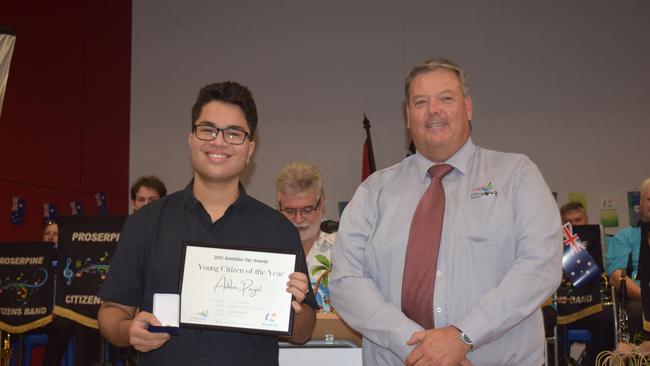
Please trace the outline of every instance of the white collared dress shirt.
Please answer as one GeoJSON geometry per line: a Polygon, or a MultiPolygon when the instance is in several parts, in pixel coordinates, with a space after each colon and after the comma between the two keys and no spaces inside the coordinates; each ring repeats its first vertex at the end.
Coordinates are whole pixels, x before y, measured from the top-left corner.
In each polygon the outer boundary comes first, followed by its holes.
{"type": "MultiPolygon", "coordinates": [[[[446,162],[455,168],[443,180],[446,201],[440,251],[438,259],[432,310],[436,327],[444,327],[452,324],[463,330],[473,343],[475,348],[466,356],[476,365],[541,365],[544,361],[544,332],[540,306],[556,289],[560,283],[562,246],[561,223],[556,203],[538,168],[526,156],[477,148],[470,138],[463,147],[446,162]]],[[[345,321],[363,334],[363,359],[365,365],[402,365],[413,347],[405,345],[410,336],[423,328],[402,314],[400,303],[404,263],[410,225],[415,209],[431,180],[426,171],[434,164],[418,153],[395,165],[375,173],[360,185],[343,213],[337,238],[332,253],[333,270],[330,280],[330,294],[333,306],[345,321]]]]}

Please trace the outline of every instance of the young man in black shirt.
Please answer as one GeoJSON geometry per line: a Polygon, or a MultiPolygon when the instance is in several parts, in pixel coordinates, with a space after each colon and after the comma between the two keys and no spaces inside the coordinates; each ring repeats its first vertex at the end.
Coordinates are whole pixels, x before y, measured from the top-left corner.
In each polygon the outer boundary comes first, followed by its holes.
{"type": "MultiPolygon", "coordinates": [[[[255,148],[253,138],[257,122],[257,111],[249,89],[233,82],[222,82],[203,87],[192,110],[192,131],[187,138],[195,176],[185,189],[153,202],[128,219],[124,226],[108,277],[100,294],[103,301],[98,317],[101,333],[112,343],[119,346],[131,345],[140,352],[140,365],[278,365],[278,338],[274,336],[214,330],[181,329],[178,336],[147,331],[150,325],[159,326],[160,322],[152,313],[153,293],[174,293],[178,292],[183,242],[216,243],[229,245],[301,250],[301,242],[297,230],[282,214],[247,195],[239,180],[240,175],[250,160],[255,148]]],[[[290,342],[303,343],[309,339],[314,328],[316,303],[309,285],[304,256],[300,257],[299,270],[288,277],[287,289],[294,297],[292,304],[295,314],[290,342]]]]}

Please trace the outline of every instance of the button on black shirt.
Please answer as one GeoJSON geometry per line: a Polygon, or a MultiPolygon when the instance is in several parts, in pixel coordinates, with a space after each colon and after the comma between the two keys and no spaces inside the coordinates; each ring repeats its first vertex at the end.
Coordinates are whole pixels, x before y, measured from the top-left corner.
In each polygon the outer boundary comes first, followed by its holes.
{"type": "MultiPolygon", "coordinates": [[[[103,300],[140,308],[145,311],[152,312],[153,293],[178,293],[183,242],[192,242],[278,249],[302,250],[300,238],[296,229],[282,214],[251,197],[240,186],[238,199],[229,207],[221,218],[213,223],[208,213],[203,206],[194,196],[191,182],[185,189],[149,204],[127,219],[106,281],[99,295],[103,300]]],[[[174,336],[159,349],[140,355],[140,365],[278,365],[278,340],[276,336],[212,330],[197,330],[181,328],[179,336],[174,336]]],[[[309,295],[305,302],[317,310],[317,305],[310,289],[309,295]]],[[[307,275],[304,255],[300,256],[299,269],[307,275]]]]}

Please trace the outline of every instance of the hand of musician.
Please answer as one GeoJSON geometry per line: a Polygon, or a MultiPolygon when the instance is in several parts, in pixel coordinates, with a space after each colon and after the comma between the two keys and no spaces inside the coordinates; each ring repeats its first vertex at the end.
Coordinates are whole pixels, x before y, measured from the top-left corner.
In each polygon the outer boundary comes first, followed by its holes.
{"type": "Polygon", "coordinates": [[[137,350],[141,352],[147,352],[159,348],[170,339],[170,335],[166,333],[156,333],[147,331],[149,325],[161,326],[160,321],[151,313],[145,311],[141,311],[132,319],[129,331],[129,340],[131,345],[137,350]]]}
{"type": "Polygon", "coordinates": [[[465,357],[471,348],[459,339],[459,331],[452,327],[444,327],[414,333],[407,342],[408,345],[417,345],[406,358],[406,365],[411,366],[413,365],[418,366],[430,365],[443,366],[471,365],[471,362],[465,357]]]}
{"type": "Polygon", "coordinates": [[[292,302],[292,306],[296,314],[300,314],[303,310],[301,304],[306,297],[309,288],[308,283],[309,279],[304,273],[300,272],[294,272],[289,275],[289,280],[287,283],[287,287],[286,291],[291,293],[295,299],[292,302]]]}

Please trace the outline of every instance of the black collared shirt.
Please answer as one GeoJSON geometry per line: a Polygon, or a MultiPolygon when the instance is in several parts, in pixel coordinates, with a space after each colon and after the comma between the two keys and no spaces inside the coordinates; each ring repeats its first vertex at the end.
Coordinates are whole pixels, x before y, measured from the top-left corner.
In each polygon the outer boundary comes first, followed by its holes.
{"type": "MultiPolygon", "coordinates": [[[[178,293],[183,242],[215,243],[239,246],[298,250],[302,253],[301,241],[297,230],[282,214],[249,196],[240,184],[238,199],[229,207],[221,218],[213,223],[208,213],[193,193],[193,181],[186,188],[147,205],[127,219],[107,278],[99,295],[103,300],[140,308],[145,311],[152,312],[153,293],[178,293]]],[[[180,335],[174,336],[159,349],[140,355],[140,365],[278,365],[278,337],[225,331],[188,329],[180,328],[180,335]]],[[[314,308],[318,308],[310,287],[309,295],[305,302],[314,308]]],[[[299,270],[307,275],[304,253],[299,260],[299,270]]]]}

